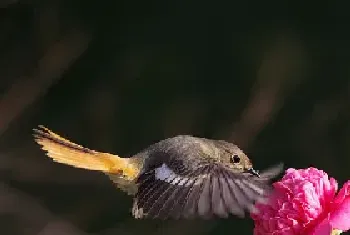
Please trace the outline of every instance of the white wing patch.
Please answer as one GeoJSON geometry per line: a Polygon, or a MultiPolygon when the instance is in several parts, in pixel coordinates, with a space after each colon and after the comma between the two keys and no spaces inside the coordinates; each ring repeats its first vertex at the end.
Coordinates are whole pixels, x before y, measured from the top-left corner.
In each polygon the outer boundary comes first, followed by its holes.
{"type": "Polygon", "coordinates": [[[155,175],[156,179],[163,180],[161,181],[166,181],[171,179],[171,180],[175,178],[176,176],[176,174],[164,163],[163,162],[162,166],[155,169],[155,175]]]}
{"type": "Polygon", "coordinates": [[[183,185],[187,186],[192,184],[193,182],[195,185],[201,183],[201,179],[207,178],[208,176],[208,174],[203,174],[195,177],[197,178],[190,178],[182,176],[177,174],[164,163],[161,166],[155,169],[155,178],[174,185],[183,185]]]}

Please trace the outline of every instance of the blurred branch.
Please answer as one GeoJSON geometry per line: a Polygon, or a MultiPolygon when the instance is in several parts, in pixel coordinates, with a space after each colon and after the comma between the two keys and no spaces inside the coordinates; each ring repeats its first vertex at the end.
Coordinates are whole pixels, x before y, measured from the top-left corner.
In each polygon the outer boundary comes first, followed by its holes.
{"type": "Polygon", "coordinates": [[[302,46],[298,40],[292,40],[288,37],[283,36],[278,38],[278,40],[268,52],[263,59],[262,64],[258,72],[257,80],[251,92],[252,95],[244,111],[243,112],[239,122],[234,124],[232,129],[234,130],[231,139],[235,140],[238,144],[244,148],[251,142],[269,121],[270,123],[283,105],[285,99],[301,81],[301,73],[304,66],[305,56],[302,46]]]}
{"type": "Polygon", "coordinates": [[[32,76],[23,77],[18,79],[4,95],[0,100],[0,113],[2,113],[0,120],[0,135],[4,133],[10,124],[18,117],[19,117],[24,110],[46,92],[49,87],[53,85],[72,64],[88,47],[91,37],[80,31],[74,30],[68,34],[60,41],[54,44],[38,62],[38,66],[32,76]]]}
{"type": "Polygon", "coordinates": [[[330,161],[329,159],[338,158],[336,148],[339,147],[329,143],[331,141],[327,135],[333,125],[339,124],[339,117],[344,113],[348,115],[350,104],[350,82],[344,92],[340,93],[329,99],[321,103],[315,104],[313,111],[306,121],[302,123],[295,133],[295,139],[299,141],[299,150],[304,156],[308,156],[308,162],[318,162],[329,169],[337,169],[337,161],[330,161]]]}
{"type": "Polygon", "coordinates": [[[57,0],[52,0],[50,1],[43,1],[36,5],[35,23],[34,22],[36,32],[34,34],[36,46],[36,53],[40,56],[45,53],[48,48],[55,43],[60,34],[61,25],[60,18],[60,9],[61,11],[60,5],[61,1],[57,0]]]}

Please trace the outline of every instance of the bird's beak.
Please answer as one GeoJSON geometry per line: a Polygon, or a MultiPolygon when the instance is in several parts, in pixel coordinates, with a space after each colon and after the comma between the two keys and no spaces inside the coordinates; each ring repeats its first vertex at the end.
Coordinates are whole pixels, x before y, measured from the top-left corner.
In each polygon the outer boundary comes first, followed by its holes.
{"type": "Polygon", "coordinates": [[[246,172],[255,176],[260,177],[259,171],[256,170],[252,168],[250,168],[246,170],[246,172]]]}

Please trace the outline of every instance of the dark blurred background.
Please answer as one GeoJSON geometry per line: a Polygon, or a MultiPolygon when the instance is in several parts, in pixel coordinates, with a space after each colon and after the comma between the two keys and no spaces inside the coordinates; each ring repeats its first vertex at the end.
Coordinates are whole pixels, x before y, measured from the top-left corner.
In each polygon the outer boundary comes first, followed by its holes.
{"type": "Polygon", "coordinates": [[[229,140],[238,144],[254,161],[256,168],[262,169],[278,162],[285,162],[286,167],[302,168],[312,166],[322,169],[342,183],[349,178],[350,154],[350,57],[348,8],[335,2],[327,4],[289,1],[270,3],[254,1],[248,2],[107,0],[100,1],[64,0],[43,1],[1,0],[0,16],[0,221],[1,235],[75,235],[92,234],[107,235],[142,234],[151,235],[252,234],[253,224],[250,219],[238,220],[175,222],[140,221],[132,219],[130,211],[132,199],[115,189],[107,177],[99,173],[81,170],[51,162],[32,140],[32,128],[41,123],[65,137],[93,149],[128,156],[161,139],[179,134],[190,134],[203,137],[229,140]]]}

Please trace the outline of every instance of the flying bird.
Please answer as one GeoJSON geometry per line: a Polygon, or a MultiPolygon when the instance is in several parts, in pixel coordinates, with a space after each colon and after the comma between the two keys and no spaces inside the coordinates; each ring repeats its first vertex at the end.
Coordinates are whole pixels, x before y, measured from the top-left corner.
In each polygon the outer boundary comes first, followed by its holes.
{"type": "Polygon", "coordinates": [[[151,145],[140,152],[130,157],[122,157],[113,154],[95,151],[76,144],[62,137],[43,126],[39,126],[34,132],[34,139],[53,161],[79,168],[103,172],[112,180],[117,187],[133,197],[132,214],[134,218],[183,219],[195,219],[226,218],[231,215],[243,218],[246,212],[257,210],[254,206],[256,201],[265,201],[270,192],[272,180],[282,171],[284,165],[278,164],[260,173],[254,169],[250,160],[247,156],[237,145],[221,140],[215,140],[185,135],[180,135],[166,139],[151,145]]]}

